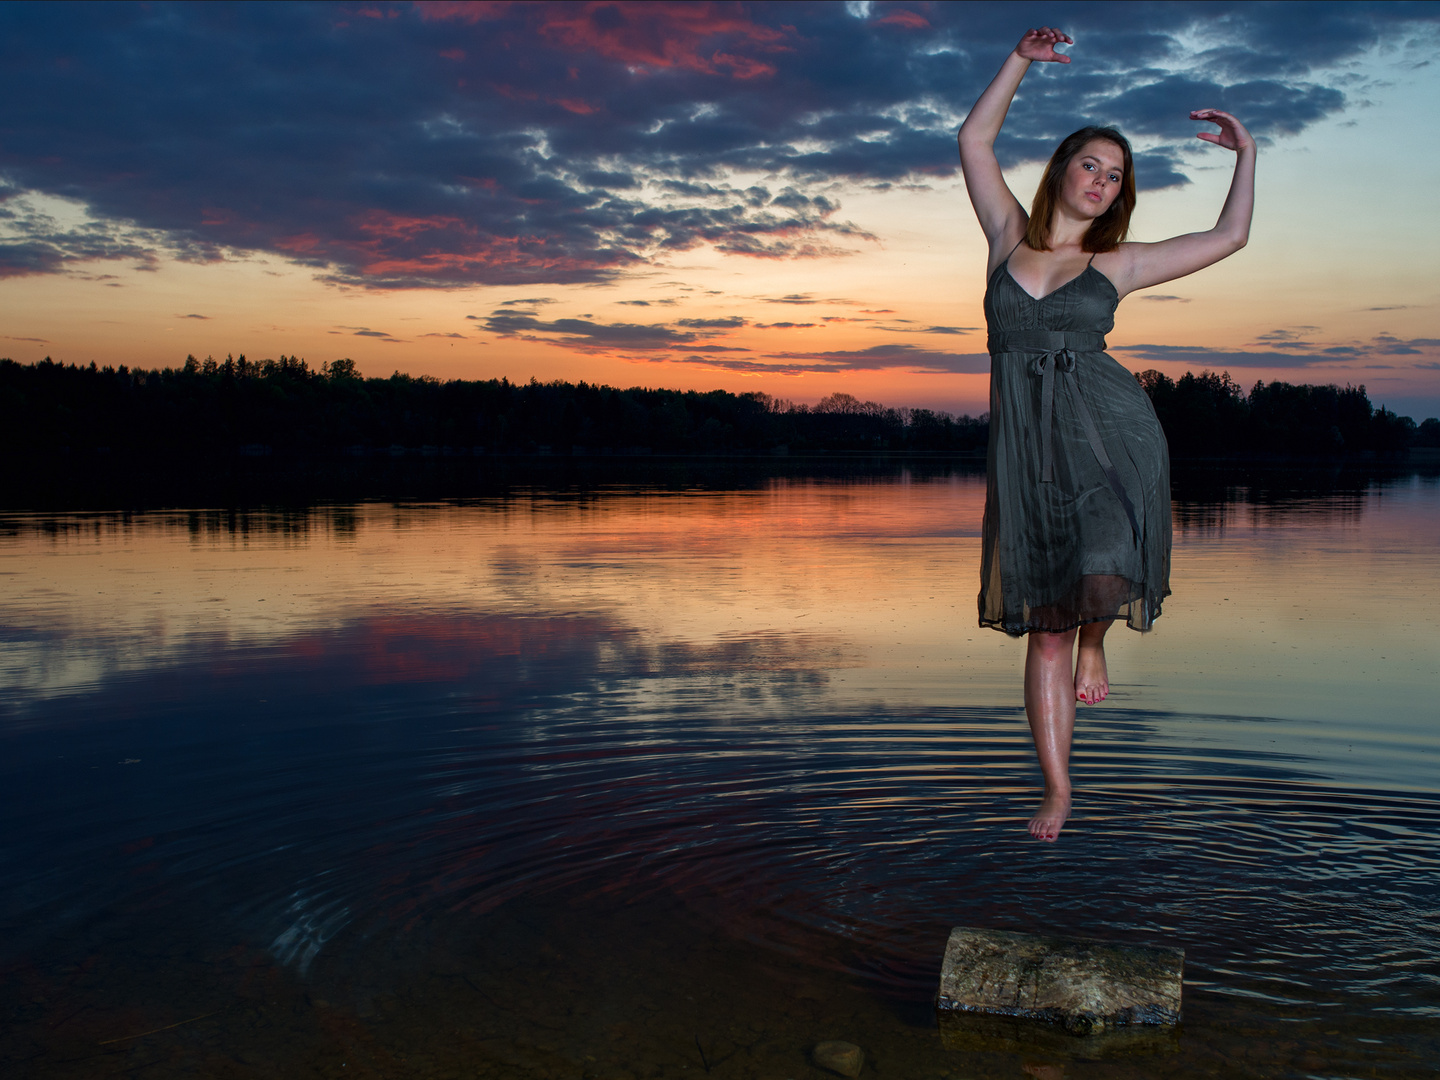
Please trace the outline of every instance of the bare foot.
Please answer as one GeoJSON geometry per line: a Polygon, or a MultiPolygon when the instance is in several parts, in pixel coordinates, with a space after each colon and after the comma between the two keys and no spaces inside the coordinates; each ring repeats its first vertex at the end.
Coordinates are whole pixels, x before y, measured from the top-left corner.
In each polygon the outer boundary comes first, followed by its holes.
{"type": "Polygon", "coordinates": [[[1077,701],[1088,704],[1096,704],[1104,700],[1108,695],[1109,687],[1107,666],[1102,642],[1094,645],[1088,645],[1082,641],[1077,651],[1075,683],[1075,693],[1077,701]]]}
{"type": "Polygon", "coordinates": [[[1070,795],[1047,791],[1041,806],[1029,823],[1029,833],[1036,839],[1052,842],[1056,840],[1068,817],[1071,806],[1070,795]]]}

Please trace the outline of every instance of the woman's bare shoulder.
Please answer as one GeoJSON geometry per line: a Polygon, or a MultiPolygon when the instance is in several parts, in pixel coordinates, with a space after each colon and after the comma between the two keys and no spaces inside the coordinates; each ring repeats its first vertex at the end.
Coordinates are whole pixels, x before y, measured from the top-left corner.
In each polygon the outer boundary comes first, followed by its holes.
{"type": "Polygon", "coordinates": [[[1112,250],[1095,254],[1091,265],[1108,279],[1119,296],[1123,297],[1132,289],[1131,280],[1139,251],[1151,246],[1146,242],[1124,241],[1112,250]]]}

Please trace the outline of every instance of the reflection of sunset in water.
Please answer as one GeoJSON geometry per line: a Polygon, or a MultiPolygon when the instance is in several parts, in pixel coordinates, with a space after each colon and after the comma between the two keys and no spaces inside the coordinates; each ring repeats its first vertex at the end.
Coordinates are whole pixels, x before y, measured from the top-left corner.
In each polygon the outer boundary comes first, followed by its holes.
{"type": "Polygon", "coordinates": [[[1112,633],[1113,695],[1082,714],[1075,764],[1078,806],[1062,844],[1043,852],[1022,832],[1038,780],[1019,697],[1020,643],[974,626],[981,478],[773,481],[759,490],[525,495],[474,503],[189,514],[10,516],[0,542],[1,785],[0,841],[14,887],[4,898],[0,1009],[29,1010],[0,1059],[44,1061],[47,1075],[86,1077],[104,1040],[186,1023],[158,1059],[141,1043],[116,1063],[157,1076],[225,1074],[213,1046],[238,1047],[277,1074],[355,1059],[365,1039],[376,1076],[426,1050],[457,1075],[511,1076],[542,1041],[550,1075],[699,1071],[685,1053],[749,1054],[757,1075],[793,1075],[831,1016],[893,1075],[1015,1076],[1024,1061],[944,1058],[926,1018],[945,934],[955,924],[1181,943],[1187,950],[1186,1021],[1177,1056],[1083,1076],[1210,1075],[1243,1058],[1261,1075],[1317,1071],[1291,1029],[1323,1023],[1329,1068],[1349,1076],[1433,1061],[1437,958],[1429,921],[1439,886],[1436,745],[1426,693],[1440,631],[1419,621],[1438,600],[1433,552],[1440,510],[1434,481],[1400,480],[1319,495],[1252,491],[1178,503],[1174,594],[1154,634],[1112,633]],[[614,1024],[638,1015],[648,1043],[613,1039],[614,1024]],[[748,1043],[695,1017],[743,1017],[748,1043]]]}
{"type": "MultiPolygon", "coordinates": [[[[978,476],[923,482],[774,482],[765,490],[721,493],[618,492],[574,498],[541,495],[467,505],[363,506],[282,514],[270,512],[68,517],[49,523],[15,518],[0,553],[9,580],[2,615],[15,630],[6,653],[11,685],[84,683],[114,666],[143,666],[201,638],[276,646],[300,631],[375,612],[604,616],[656,646],[798,632],[843,643],[861,664],[837,675],[831,691],[896,703],[1005,704],[1015,701],[1020,649],[1000,634],[975,629],[974,600],[983,482],[978,476]],[[63,628],[42,669],[25,660],[63,628]]],[[[1399,724],[1427,710],[1431,663],[1440,654],[1433,538],[1440,522],[1432,487],[1419,479],[1346,496],[1178,505],[1172,597],[1153,635],[1111,634],[1109,642],[1116,703],[1157,709],[1265,716],[1310,720],[1370,716],[1378,694],[1399,724]]]]}

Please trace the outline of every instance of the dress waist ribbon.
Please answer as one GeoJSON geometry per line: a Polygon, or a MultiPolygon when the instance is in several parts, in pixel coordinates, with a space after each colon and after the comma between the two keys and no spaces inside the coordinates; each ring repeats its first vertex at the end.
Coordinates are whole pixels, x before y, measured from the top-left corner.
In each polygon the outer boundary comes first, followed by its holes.
{"type": "Polygon", "coordinates": [[[1076,352],[1103,352],[1107,346],[1104,336],[1100,333],[1026,330],[992,333],[987,342],[991,355],[1014,354],[1027,356],[1029,373],[1041,379],[1041,482],[1054,483],[1053,440],[1053,421],[1056,375],[1067,376],[1072,384],[1072,397],[1087,440],[1107,480],[1123,506],[1132,527],[1135,542],[1140,542],[1141,534],[1135,509],[1103,444],[1091,413],[1075,378],[1076,352]]]}

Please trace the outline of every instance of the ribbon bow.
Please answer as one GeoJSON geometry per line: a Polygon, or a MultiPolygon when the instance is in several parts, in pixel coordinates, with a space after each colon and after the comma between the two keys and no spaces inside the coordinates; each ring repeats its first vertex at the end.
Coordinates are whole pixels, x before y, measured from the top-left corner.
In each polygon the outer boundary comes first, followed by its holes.
{"type": "MultiPolygon", "coordinates": [[[[1106,345],[1103,335],[1083,332],[1011,331],[992,334],[988,345],[992,354],[1017,353],[1028,356],[1028,372],[1041,379],[1041,483],[1054,483],[1053,433],[1056,373],[1075,378],[1077,351],[1105,351],[1106,345]]],[[[1085,398],[1077,384],[1072,386],[1071,398],[1089,444],[1110,486],[1124,508],[1136,542],[1140,541],[1141,533],[1135,509],[1105,448],[1085,398]]]]}
{"type": "MultiPolygon", "coordinates": [[[[1069,375],[1074,372],[1076,361],[1075,353],[1069,347],[1032,355],[1029,364],[1030,374],[1041,377],[1042,482],[1054,482],[1053,469],[1053,413],[1056,370],[1069,375]]],[[[1092,426],[1087,409],[1077,392],[1076,397],[1084,414],[1087,436],[1092,426]]],[[[1092,440],[1092,448],[1099,444],[1092,440]]]]}

